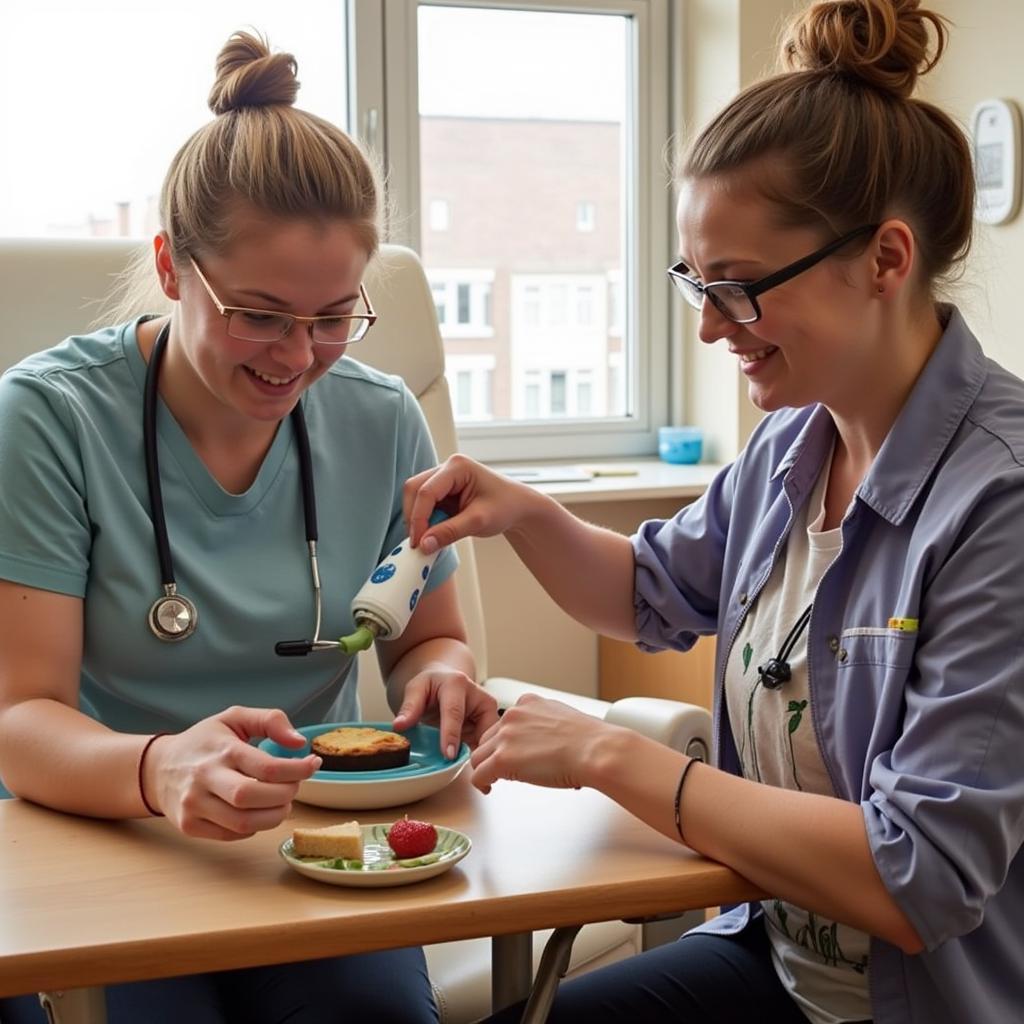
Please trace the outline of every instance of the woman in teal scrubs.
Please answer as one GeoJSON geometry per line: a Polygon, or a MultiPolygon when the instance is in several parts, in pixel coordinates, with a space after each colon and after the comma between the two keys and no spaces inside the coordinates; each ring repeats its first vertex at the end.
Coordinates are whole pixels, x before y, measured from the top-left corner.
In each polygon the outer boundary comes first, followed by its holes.
{"type": "MultiPolygon", "coordinates": [[[[62,811],[107,818],[165,815],[170,825],[197,839],[239,840],[284,821],[300,782],[318,769],[318,757],[275,758],[249,742],[266,736],[289,748],[303,744],[296,726],[358,718],[354,659],[335,653],[283,660],[274,651],[274,641],[308,635],[314,615],[305,515],[314,486],[325,637],[350,633],[349,603],[375,566],[405,535],[400,494],[405,479],[435,464],[434,451],[418,404],[401,381],[342,356],[357,339],[372,345],[373,302],[361,282],[378,245],[378,192],[372,169],[354,142],[336,127],[292,106],[298,86],[294,60],[245,33],[232,36],[219,55],[210,105],[216,117],[181,146],[164,183],[152,261],[161,290],[174,303],[171,316],[145,316],[68,340],[13,367],[0,382],[0,774],[13,794],[62,811]],[[149,611],[167,583],[154,544],[155,506],[163,508],[176,592],[194,606],[175,604],[154,624],[149,611]],[[155,387],[154,459],[144,458],[142,425],[147,378],[155,387]],[[161,500],[152,501],[146,461],[156,465],[161,500]],[[303,425],[308,436],[308,461],[301,456],[303,425]]],[[[107,1005],[111,1022],[433,1021],[437,1019],[420,949],[110,987],[107,1005]]],[[[438,561],[405,633],[377,648],[398,728],[438,717],[446,756],[496,722],[495,702],[478,687],[452,580],[455,558],[438,561]]],[[[43,1020],[38,1004],[30,997],[3,1003],[3,1022],[43,1020]]]]}

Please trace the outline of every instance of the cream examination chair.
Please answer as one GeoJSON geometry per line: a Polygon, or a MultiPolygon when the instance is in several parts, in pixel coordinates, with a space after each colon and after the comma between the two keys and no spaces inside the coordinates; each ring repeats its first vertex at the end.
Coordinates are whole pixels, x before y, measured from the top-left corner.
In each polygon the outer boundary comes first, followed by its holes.
{"type": "MultiPolygon", "coordinates": [[[[140,244],[126,239],[0,240],[0,372],[27,354],[52,345],[72,333],[83,333],[97,316],[99,304],[140,244]]],[[[444,353],[429,286],[420,261],[411,250],[386,244],[368,272],[366,286],[380,317],[367,339],[355,352],[358,358],[384,371],[400,375],[419,400],[441,459],[457,449],[457,439],[444,371],[444,353]]],[[[471,541],[459,542],[460,567],[455,579],[478,669],[478,678],[505,708],[529,691],[560,699],[585,712],[633,728],[672,747],[705,757],[710,743],[710,717],[704,709],[679,702],[649,698],[628,698],[611,703],[489,675],[475,559],[471,541]]],[[[426,956],[442,1024],[464,1024],[489,1013],[492,995],[503,1000],[504,993],[491,993],[491,942],[478,938],[427,947],[426,956]]],[[[585,925],[573,944],[567,977],[633,954],[643,948],[643,928],[618,921],[585,925]]],[[[367,720],[389,717],[375,660],[367,652],[360,656],[360,697],[367,720]]],[[[54,1019],[70,1023],[76,1014],[73,993],[47,993],[54,1019]]],[[[550,932],[533,936],[533,966],[535,970],[550,932]]],[[[529,963],[520,963],[521,973],[530,970],[529,963]]]]}

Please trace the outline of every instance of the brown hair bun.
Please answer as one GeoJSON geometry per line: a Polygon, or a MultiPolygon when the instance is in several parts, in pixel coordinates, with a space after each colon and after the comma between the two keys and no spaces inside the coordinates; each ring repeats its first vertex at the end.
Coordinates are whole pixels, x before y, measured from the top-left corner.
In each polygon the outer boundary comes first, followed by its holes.
{"type": "Polygon", "coordinates": [[[244,108],[293,104],[298,93],[297,66],[295,58],[289,53],[271,53],[267,41],[259,36],[242,31],[232,34],[219,53],[216,62],[216,78],[208,98],[209,108],[217,115],[244,108]]]}
{"type": "Polygon", "coordinates": [[[940,58],[946,45],[947,33],[944,16],[920,7],[920,0],[819,0],[792,21],[782,46],[782,59],[785,66],[793,70],[841,73],[859,79],[868,86],[905,98],[912,95],[919,75],[927,73],[940,58]],[[934,48],[929,39],[929,24],[935,35],[934,48]]]}

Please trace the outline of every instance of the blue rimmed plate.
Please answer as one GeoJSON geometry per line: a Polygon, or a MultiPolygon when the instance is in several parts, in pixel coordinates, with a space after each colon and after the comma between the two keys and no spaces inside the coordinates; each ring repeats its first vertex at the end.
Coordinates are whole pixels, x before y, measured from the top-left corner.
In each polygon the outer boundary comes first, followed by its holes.
{"type": "MultiPolygon", "coordinates": [[[[398,768],[364,772],[317,771],[310,779],[300,783],[297,798],[303,802],[323,807],[342,809],[377,809],[412,803],[441,790],[459,775],[469,758],[469,748],[463,743],[454,761],[449,761],[441,754],[439,729],[428,725],[418,724],[403,733],[411,742],[410,764],[398,768]]],[[[310,743],[315,736],[337,728],[362,726],[391,730],[391,722],[341,722],[302,727],[297,730],[308,740],[302,748],[286,748],[267,738],[259,744],[259,748],[277,757],[292,758],[306,756],[310,751],[310,743]]]]}
{"type": "Polygon", "coordinates": [[[387,832],[393,823],[361,826],[364,842],[364,858],[362,862],[343,861],[326,858],[299,858],[295,856],[292,839],[288,838],[280,845],[279,852],[283,860],[298,873],[327,884],[356,887],[378,887],[404,885],[425,880],[446,872],[465,856],[471,849],[471,841],[464,833],[441,826],[435,826],[438,836],[438,841],[434,851],[425,857],[402,860],[396,859],[387,842],[387,832]]]}

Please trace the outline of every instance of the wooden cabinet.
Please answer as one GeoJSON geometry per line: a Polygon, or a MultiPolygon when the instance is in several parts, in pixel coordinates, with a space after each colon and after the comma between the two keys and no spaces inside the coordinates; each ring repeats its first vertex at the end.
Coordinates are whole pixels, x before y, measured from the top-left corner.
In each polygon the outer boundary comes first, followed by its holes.
{"type": "Polygon", "coordinates": [[[648,655],[629,643],[601,637],[599,641],[599,697],[611,701],[630,696],[648,696],[679,700],[710,708],[713,685],[715,642],[713,637],[702,637],[688,653],[669,651],[648,655]]]}

